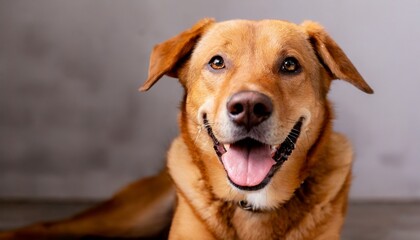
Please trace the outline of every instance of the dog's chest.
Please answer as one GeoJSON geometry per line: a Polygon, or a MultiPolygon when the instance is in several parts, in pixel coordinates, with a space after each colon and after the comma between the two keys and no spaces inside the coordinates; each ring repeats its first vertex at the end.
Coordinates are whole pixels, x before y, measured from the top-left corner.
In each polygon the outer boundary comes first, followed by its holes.
{"type": "Polygon", "coordinates": [[[285,232],[286,226],[281,222],[279,218],[270,214],[255,212],[248,211],[241,209],[236,210],[232,219],[232,224],[236,232],[238,239],[260,240],[261,239],[284,239],[283,237],[285,232]]]}

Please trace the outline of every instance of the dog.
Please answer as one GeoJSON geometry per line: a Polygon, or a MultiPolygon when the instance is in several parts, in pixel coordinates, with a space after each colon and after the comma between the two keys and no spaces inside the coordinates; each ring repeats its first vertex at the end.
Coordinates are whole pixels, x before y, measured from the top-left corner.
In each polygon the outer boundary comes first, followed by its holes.
{"type": "Polygon", "coordinates": [[[281,20],[263,20],[259,21],[237,20],[216,22],[212,19],[203,19],[196,23],[193,27],[162,43],[155,46],[151,54],[148,78],[140,90],[148,91],[164,74],[178,79],[185,91],[180,109],[179,120],[180,134],[172,143],[167,155],[167,167],[157,175],[132,183],[109,200],[71,218],[55,222],[39,223],[1,234],[2,239],[74,239],[82,237],[121,237],[185,239],[339,239],[346,212],[350,185],[353,151],[346,137],[332,130],[333,110],[327,96],[332,80],[339,79],[345,80],[366,93],[373,93],[372,88],[368,85],[342,50],[318,23],[307,21],[299,25],[281,20]]]}

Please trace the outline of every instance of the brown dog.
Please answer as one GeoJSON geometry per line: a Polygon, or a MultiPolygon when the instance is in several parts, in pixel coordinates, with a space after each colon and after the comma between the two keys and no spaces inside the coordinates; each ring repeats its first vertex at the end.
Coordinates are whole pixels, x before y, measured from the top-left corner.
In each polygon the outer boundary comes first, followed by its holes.
{"type": "Polygon", "coordinates": [[[3,233],[3,238],[73,238],[85,236],[128,237],[147,237],[162,233],[170,226],[169,239],[338,239],[345,215],[351,176],[352,154],[351,146],[345,137],[332,131],[333,114],[327,95],[332,79],[344,79],[367,93],[373,92],[340,48],[317,23],[307,22],[300,25],[275,20],[253,21],[238,20],[216,23],[210,19],[203,19],[188,30],[155,47],[152,52],[148,79],[140,90],[146,91],[165,74],[179,79],[185,90],[179,120],[181,135],[173,141],[168,154],[167,169],[157,176],[134,183],[105,203],[67,220],[58,222],[37,224],[9,233],[3,233]]]}

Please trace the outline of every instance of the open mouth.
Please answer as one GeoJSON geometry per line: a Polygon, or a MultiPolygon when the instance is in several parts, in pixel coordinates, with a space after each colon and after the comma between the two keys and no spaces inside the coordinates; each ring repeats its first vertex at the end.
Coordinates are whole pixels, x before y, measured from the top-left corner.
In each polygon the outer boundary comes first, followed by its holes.
{"type": "Polygon", "coordinates": [[[215,151],[223,165],[229,180],[234,186],[242,190],[246,190],[250,191],[254,190],[258,190],[266,186],[275,173],[289,157],[295,148],[296,143],[301,131],[302,123],[304,118],[300,117],[291,130],[283,142],[279,145],[275,146],[264,143],[249,137],[245,138],[233,143],[227,144],[223,144],[216,138],[210,125],[205,115],[204,114],[203,122],[206,129],[213,142],[215,151]]]}

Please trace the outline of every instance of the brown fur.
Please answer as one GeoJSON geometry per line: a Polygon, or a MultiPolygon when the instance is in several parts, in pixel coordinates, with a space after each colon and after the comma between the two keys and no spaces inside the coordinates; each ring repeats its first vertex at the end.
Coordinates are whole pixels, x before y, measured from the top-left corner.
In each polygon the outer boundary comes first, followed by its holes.
{"type": "Polygon", "coordinates": [[[37,224],[10,232],[0,233],[0,239],[34,239],[91,236],[122,237],[147,237],[159,235],[170,225],[169,239],[338,239],[345,215],[351,178],[352,150],[346,138],[332,130],[333,111],[326,97],[332,80],[340,78],[349,82],[368,94],[373,92],[341,49],[317,23],[307,22],[300,25],[275,20],[251,21],[240,20],[216,23],[211,19],[204,19],[188,30],[155,47],[152,53],[148,79],[140,90],[146,91],[165,74],[179,79],[185,90],[179,121],[181,133],[173,142],[168,153],[167,170],[154,177],[134,183],[103,204],[67,220],[57,222],[37,224]],[[274,144],[280,144],[299,116],[304,116],[305,120],[301,135],[291,156],[275,174],[268,185],[254,195],[245,191],[239,191],[228,182],[223,167],[213,149],[213,144],[206,132],[200,118],[205,112],[216,136],[222,139],[226,138],[223,114],[227,99],[233,94],[245,90],[259,91],[271,98],[275,109],[270,132],[274,144]],[[279,60],[290,55],[296,56],[302,67],[302,73],[293,75],[280,74],[278,70],[279,60]],[[226,60],[226,69],[217,73],[208,68],[207,64],[213,55],[222,55],[226,60]],[[245,199],[254,199],[257,211],[247,211],[239,207],[237,203],[245,199]],[[175,211],[171,219],[174,205],[175,211]]]}

